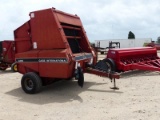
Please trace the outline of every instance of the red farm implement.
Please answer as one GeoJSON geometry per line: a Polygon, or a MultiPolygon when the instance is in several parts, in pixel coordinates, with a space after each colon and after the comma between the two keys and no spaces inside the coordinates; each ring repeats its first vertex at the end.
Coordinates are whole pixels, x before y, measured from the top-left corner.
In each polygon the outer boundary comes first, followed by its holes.
{"type": "Polygon", "coordinates": [[[151,43],[147,43],[146,46],[149,47],[154,47],[158,50],[160,50],[160,44],[158,43],[156,43],[152,41],[151,43]]]}
{"type": "Polygon", "coordinates": [[[160,71],[160,59],[157,55],[157,51],[156,48],[150,47],[145,47],[141,48],[135,48],[117,49],[111,49],[108,51],[107,58],[108,59],[113,62],[107,63],[110,65],[110,69],[111,69],[118,72],[122,71],[123,72],[131,70],[143,70],[156,71],[160,71]]]}
{"type": "Polygon", "coordinates": [[[0,70],[5,70],[9,67],[11,67],[12,71],[15,71],[13,72],[17,71],[17,67],[15,62],[14,64],[15,60],[15,46],[14,41],[6,40],[5,41],[1,41],[0,44],[0,70]]]}
{"type": "MultiPolygon", "coordinates": [[[[42,88],[40,87],[56,80],[61,80],[59,79],[67,80],[74,77],[78,80],[78,84],[82,87],[83,86],[84,78],[83,73],[90,73],[95,74],[101,76],[109,77],[111,79],[119,78],[119,74],[109,71],[108,73],[108,66],[105,62],[101,61],[97,63],[96,53],[94,51],[91,47],[80,19],[77,15],[72,15],[52,8],[38,11],[31,12],[30,14],[30,19],[25,23],[14,31],[16,56],[15,54],[18,70],[18,72],[24,74],[21,80],[22,89],[27,93],[32,94],[37,92],[42,88]]],[[[115,83],[113,88],[116,88],[115,83]]]]}

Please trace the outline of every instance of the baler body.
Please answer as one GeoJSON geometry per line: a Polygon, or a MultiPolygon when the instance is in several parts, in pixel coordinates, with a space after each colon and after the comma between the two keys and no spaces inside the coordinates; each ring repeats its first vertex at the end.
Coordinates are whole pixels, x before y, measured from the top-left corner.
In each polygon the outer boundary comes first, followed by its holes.
{"type": "Polygon", "coordinates": [[[15,46],[14,41],[8,40],[3,40],[5,41],[1,41],[0,44],[0,69],[3,70],[4,70],[11,66],[13,62],[14,64],[15,60],[15,46]]]}
{"type": "Polygon", "coordinates": [[[70,78],[74,76],[75,67],[78,65],[84,70],[86,63],[93,61],[95,65],[96,60],[96,56],[90,45],[80,19],[77,15],[73,15],[56,10],[53,8],[50,9],[47,9],[38,11],[30,12],[30,20],[25,23],[14,31],[15,42],[16,50],[16,60],[19,72],[23,74],[29,72],[33,72],[37,73],[40,77],[45,78],[60,78],[65,79],[70,78]]]}

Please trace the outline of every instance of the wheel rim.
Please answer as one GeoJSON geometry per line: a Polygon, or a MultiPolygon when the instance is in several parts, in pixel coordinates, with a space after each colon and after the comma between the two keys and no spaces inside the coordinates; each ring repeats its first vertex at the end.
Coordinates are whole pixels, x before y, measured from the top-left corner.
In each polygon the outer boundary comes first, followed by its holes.
{"type": "Polygon", "coordinates": [[[17,71],[17,65],[14,65],[13,69],[15,70],[13,71],[17,71]]]}
{"type": "Polygon", "coordinates": [[[33,81],[31,79],[27,78],[26,79],[24,83],[25,88],[28,90],[32,90],[34,85],[33,81]]]}

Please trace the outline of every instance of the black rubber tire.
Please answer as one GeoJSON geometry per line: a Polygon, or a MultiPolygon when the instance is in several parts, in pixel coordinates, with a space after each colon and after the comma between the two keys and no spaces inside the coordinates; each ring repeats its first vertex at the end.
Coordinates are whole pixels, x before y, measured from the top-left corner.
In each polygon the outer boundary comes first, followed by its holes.
{"type": "Polygon", "coordinates": [[[36,73],[32,72],[27,72],[29,73],[24,74],[21,80],[21,84],[22,88],[24,91],[25,92],[29,94],[33,94],[37,93],[41,90],[42,86],[42,81],[40,77],[36,73]]]}
{"type": "Polygon", "coordinates": [[[111,59],[111,58],[107,58],[102,60],[108,65],[109,68],[110,66],[111,72],[115,72],[116,70],[116,65],[114,61],[114,60],[111,59]]]}
{"type": "Polygon", "coordinates": [[[11,69],[13,72],[17,72],[18,71],[17,68],[17,63],[16,62],[11,65],[11,69]]]}
{"type": "Polygon", "coordinates": [[[104,54],[104,52],[99,52],[102,54],[104,54]]]}
{"type": "Polygon", "coordinates": [[[8,68],[3,68],[5,67],[1,68],[0,69],[0,70],[4,71],[8,68]]]}
{"type": "Polygon", "coordinates": [[[78,81],[78,85],[81,87],[83,87],[84,81],[84,76],[83,71],[81,67],[78,67],[78,72],[79,76],[78,81]]]}

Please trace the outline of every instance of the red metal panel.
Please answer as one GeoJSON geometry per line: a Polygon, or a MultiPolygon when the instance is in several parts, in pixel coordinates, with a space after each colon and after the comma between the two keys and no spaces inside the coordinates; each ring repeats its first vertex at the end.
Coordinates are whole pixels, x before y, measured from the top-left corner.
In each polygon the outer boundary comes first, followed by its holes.
{"type": "MultiPolygon", "coordinates": [[[[38,62],[28,61],[30,62],[18,61],[17,60],[18,64],[18,71],[22,73],[31,72],[31,71],[38,72],[39,68],[38,70],[39,66],[38,68],[38,62]]],[[[33,59],[38,58],[38,56],[39,50],[34,50],[36,51],[30,51],[16,54],[16,59],[33,59]]]]}
{"type": "Polygon", "coordinates": [[[54,11],[55,11],[59,21],[62,23],[66,23],[71,25],[82,26],[81,21],[80,23],[80,18],[79,17],[75,15],[75,16],[67,13],[61,12],[63,11],[53,10],[54,11]]]}
{"type": "Polygon", "coordinates": [[[134,69],[144,70],[155,71],[160,71],[160,68],[158,67],[153,66],[145,64],[143,65],[138,64],[134,64],[134,66],[133,64],[131,68],[134,69]]]}
{"type": "Polygon", "coordinates": [[[32,45],[30,39],[26,38],[19,38],[15,39],[15,49],[16,53],[19,53],[28,51],[32,49],[32,45]]]}
{"type": "Polygon", "coordinates": [[[29,26],[30,22],[28,21],[14,31],[15,43],[16,53],[25,52],[32,49],[32,48],[31,37],[30,39],[31,35],[30,30],[30,24],[29,26]]]}
{"type": "Polygon", "coordinates": [[[148,43],[146,46],[150,47],[154,47],[158,50],[160,50],[160,44],[159,43],[151,42],[152,43],[148,43]]]}
{"type": "Polygon", "coordinates": [[[48,49],[65,48],[65,46],[64,42],[60,33],[60,29],[57,25],[61,23],[58,23],[55,18],[55,13],[51,10],[53,9],[47,9],[47,10],[32,12],[30,14],[31,19],[30,20],[31,26],[32,42],[36,42],[37,44],[37,49],[48,49]]]}
{"type": "Polygon", "coordinates": [[[14,41],[6,40],[2,42],[3,50],[3,56],[2,54],[3,58],[3,61],[7,63],[11,63],[10,64],[14,63],[15,59],[15,48],[14,44],[15,46],[14,41]]]}
{"type": "Polygon", "coordinates": [[[138,69],[143,70],[153,70],[157,71],[157,70],[159,71],[160,70],[157,66],[159,65],[159,63],[155,63],[155,62],[153,63],[154,62],[152,61],[157,60],[160,58],[157,56],[157,52],[156,48],[148,47],[144,47],[142,48],[135,48],[119,49],[113,49],[109,50],[108,55],[107,53],[107,58],[111,58],[115,61],[117,68],[117,70],[127,71],[130,70],[138,69]],[[151,63],[147,63],[149,62],[153,62],[151,63]]]}
{"type": "Polygon", "coordinates": [[[40,72],[39,70],[40,74],[41,77],[58,78],[68,78],[72,76],[68,74],[72,72],[69,72],[69,65],[64,63],[40,63],[39,68],[40,68],[40,72]]]}
{"type": "Polygon", "coordinates": [[[18,38],[30,38],[30,33],[29,35],[30,29],[30,21],[28,21],[26,22],[15,30],[14,33],[15,36],[13,37],[18,38]]]}
{"type": "Polygon", "coordinates": [[[44,77],[59,78],[67,78],[71,77],[73,73],[73,68],[74,68],[73,64],[75,63],[70,63],[71,59],[67,56],[66,57],[67,53],[67,50],[66,49],[63,49],[59,50],[43,50],[39,52],[39,58],[43,59],[42,60],[40,63],[39,61],[39,72],[40,76],[44,77]],[[57,61],[53,61],[53,59],[64,59],[62,58],[66,58],[67,61],[65,62],[57,61]],[[52,59],[49,61],[43,61],[44,58],[47,59],[52,59]]]}

